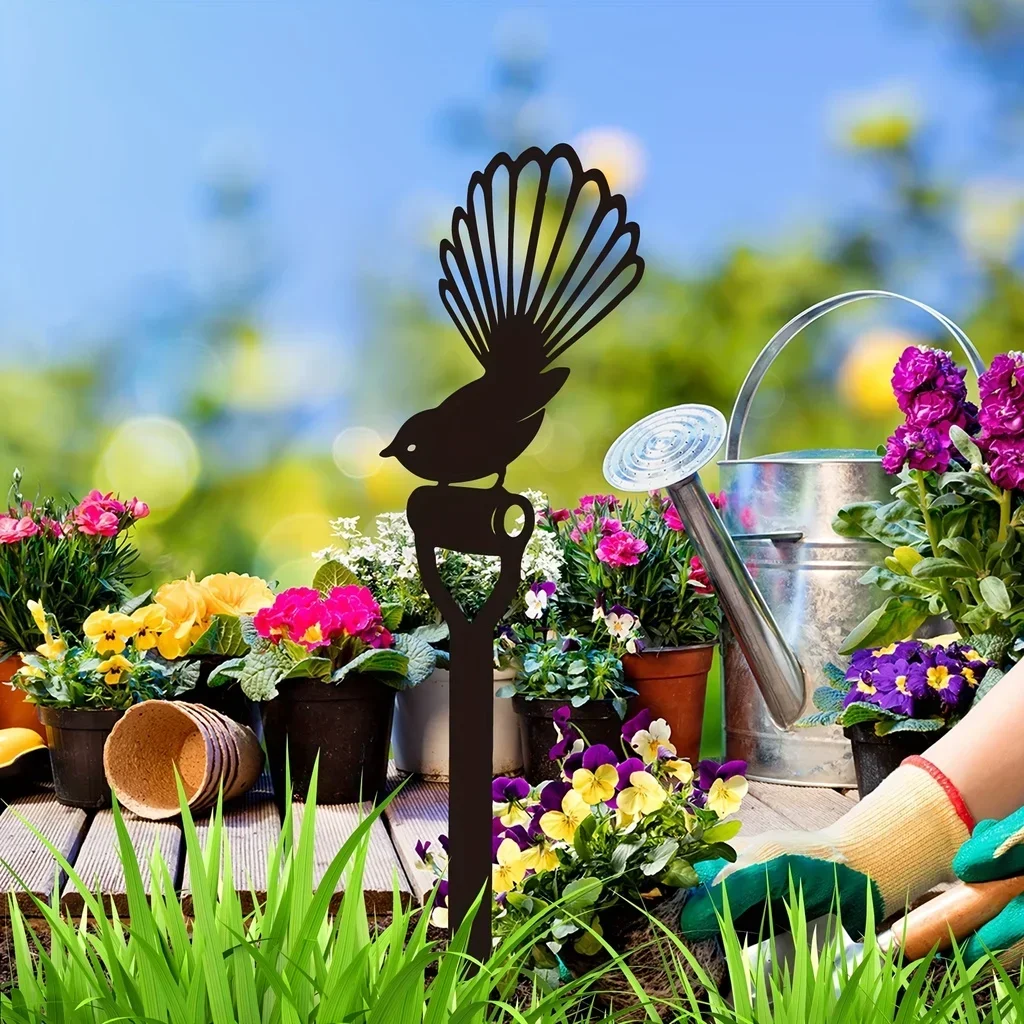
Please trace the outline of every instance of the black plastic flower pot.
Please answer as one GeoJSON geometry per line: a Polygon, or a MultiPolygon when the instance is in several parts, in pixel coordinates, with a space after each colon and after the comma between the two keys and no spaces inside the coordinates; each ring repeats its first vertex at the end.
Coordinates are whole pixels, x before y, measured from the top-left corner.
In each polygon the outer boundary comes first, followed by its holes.
{"type": "Polygon", "coordinates": [[[191,659],[198,663],[200,670],[196,685],[193,689],[181,694],[176,699],[199,704],[214,709],[240,724],[247,726],[259,735],[260,725],[260,712],[259,705],[248,698],[237,683],[229,681],[217,686],[209,686],[208,680],[213,671],[228,659],[220,655],[204,655],[191,659]]]}
{"type": "Polygon", "coordinates": [[[395,691],[375,678],[353,675],[338,685],[310,679],[288,680],[280,684],[278,697],[262,705],[264,736],[275,793],[281,801],[285,794],[285,765],[289,763],[293,796],[303,800],[307,796],[316,758],[319,753],[319,769],[316,799],[321,804],[373,800],[385,790],[395,691]]]}
{"type": "Polygon", "coordinates": [[[60,803],[89,810],[95,810],[111,806],[111,791],[104,772],[103,751],[105,740],[124,712],[120,710],[59,709],[47,707],[38,707],[38,716],[46,731],[56,796],[60,803]]]}
{"type": "Polygon", "coordinates": [[[878,736],[874,730],[874,723],[868,722],[846,727],[843,734],[851,741],[859,796],[863,798],[875,789],[908,757],[921,754],[945,733],[946,729],[924,732],[899,732],[878,736]]]}
{"type": "Polygon", "coordinates": [[[555,711],[568,705],[571,709],[571,722],[590,744],[604,743],[617,752],[621,752],[621,735],[622,721],[610,700],[592,700],[578,708],[572,708],[567,699],[530,699],[518,694],[512,697],[513,705],[518,717],[523,754],[525,778],[533,784],[561,777],[559,763],[549,758],[549,752],[558,739],[553,720],[555,711]]]}

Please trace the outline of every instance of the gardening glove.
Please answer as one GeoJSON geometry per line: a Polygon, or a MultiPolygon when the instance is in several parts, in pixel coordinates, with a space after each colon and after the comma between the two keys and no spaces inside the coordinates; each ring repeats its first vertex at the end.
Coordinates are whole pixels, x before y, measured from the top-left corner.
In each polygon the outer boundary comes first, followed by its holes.
{"type": "MultiPolygon", "coordinates": [[[[691,890],[682,911],[680,926],[684,935],[695,940],[719,934],[718,916],[723,914],[723,893],[727,892],[729,913],[741,931],[759,931],[766,906],[790,896],[790,878],[803,895],[809,920],[834,910],[837,889],[844,928],[852,934],[863,934],[870,900],[878,923],[939,883],[953,879],[953,859],[973,828],[973,819],[954,785],[931,762],[913,756],[833,825],[820,831],[775,831],[734,843],[738,856],[734,864],[719,859],[695,865],[702,884],[691,890]]],[[[776,925],[786,915],[775,915],[776,925]]]]}
{"type": "MultiPolygon", "coordinates": [[[[985,882],[1024,874],[1024,807],[1000,821],[986,820],[978,823],[973,833],[956,854],[953,863],[954,874],[965,882],[985,882]]],[[[988,952],[996,953],[1000,962],[1007,966],[1019,967],[1024,956],[1024,895],[1015,898],[994,918],[983,926],[969,939],[964,950],[965,959],[972,963],[987,956],[988,952]]]]}

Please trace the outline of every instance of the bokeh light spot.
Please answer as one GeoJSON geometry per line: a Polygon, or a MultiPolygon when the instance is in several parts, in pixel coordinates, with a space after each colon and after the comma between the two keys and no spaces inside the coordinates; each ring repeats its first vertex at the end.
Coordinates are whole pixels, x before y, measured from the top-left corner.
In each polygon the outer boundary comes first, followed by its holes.
{"type": "Polygon", "coordinates": [[[337,435],[332,446],[332,455],[336,466],[345,476],[355,479],[361,479],[373,476],[383,468],[379,453],[386,446],[380,435],[371,428],[363,426],[355,426],[346,429],[337,435]]]}

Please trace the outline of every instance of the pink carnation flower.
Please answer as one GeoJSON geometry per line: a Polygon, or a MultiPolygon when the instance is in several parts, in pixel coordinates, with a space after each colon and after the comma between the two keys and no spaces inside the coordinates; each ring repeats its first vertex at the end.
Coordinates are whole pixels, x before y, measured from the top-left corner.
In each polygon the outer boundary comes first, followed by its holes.
{"type": "Polygon", "coordinates": [[[81,533],[91,536],[99,535],[107,537],[115,537],[119,531],[120,521],[119,515],[113,511],[105,510],[102,505],[84,500],[73,511],[73,523],[81,533]]]}
{"type": "Polygon", "coordinates": [[[575,510],[578,515],[593,512],[595,504],[600,505],[610,510],[618,507],[620,503],[618,499],[613,495],[584,495],[580,497],[577,509],[575,510]]]}
{"type": "Polygon", "coordinates": [[[146,518],[150,513],[150,508],[147,503],[140,501],[137,497],[133,497],[126,505],[126,509],[131,516],[136,520],[146,518]]]}
{"type": "Polygon", "coordinates": [[[699,557],[695,556],[690,559],[690,564],[688,577],[688,581],[693,587],[696,593],[700,595],[709,595],[713,593],[713,589],[706,571],[699,557]]]}
{"type": "Polygon", "coordinates": [[[40,527],[31,517],[27,516],[16,518],[9,516],[0,516],[0,544],[13,544],[18,543],[40,532],[40,527]]]}
{"type": "Polygon", "coordinates": [[[666,525],[672,530],[678,532],[685,532],[685,526],[675,507],[670,504],[664,509],[663,516],[666,525]]]}
{"type": "Polygon", "coordinates": [[[619,567],[638,564],[640,555],[647,551],[648,546],[645,541],[632,535],[629,531],[623,529],[603,537],[597,547],[596,555],[599,560],[613,567],[619,567]]]}

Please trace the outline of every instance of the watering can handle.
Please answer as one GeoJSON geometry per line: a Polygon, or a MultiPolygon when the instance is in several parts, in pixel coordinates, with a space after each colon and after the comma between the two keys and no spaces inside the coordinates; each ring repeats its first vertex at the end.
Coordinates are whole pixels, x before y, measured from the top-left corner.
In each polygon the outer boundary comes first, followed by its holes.
{"type": "Polygon", "coordinates": [[[917,300],[889,291],[868,289],[843,293],[824,300],[808,308],[793,318],[776,333],[760,353],[748,373],[738,394],[728,426],[726,456],[728,460],[739,460],[743,431],[755,393],[775,359],[790,341],[808,325],[831,311],[849,303],[868,298],[892,298],[906,302],[930,314],[944,326],[958,343],[976,375],[983,373],[985,366],[976,348],[964,332],[951,320],[933,308],[917,300]]]}

